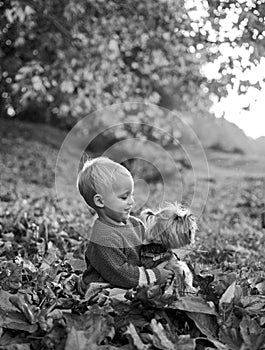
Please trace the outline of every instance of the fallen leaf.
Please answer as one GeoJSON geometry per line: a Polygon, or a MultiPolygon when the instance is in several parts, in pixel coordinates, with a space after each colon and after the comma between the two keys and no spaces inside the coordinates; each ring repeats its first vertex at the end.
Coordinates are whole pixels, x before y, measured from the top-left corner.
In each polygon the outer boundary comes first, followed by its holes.
{"type": "Polygon", "coordinates": [[[30,324],[32,324],[36,323],[37,317],[36,318],[37,315],[35,311],[36,307],[34,308],[28,304],[25,300],[23,295],[17,294],[15,295],[11,295],[9,299],[13,305],[15,305],[24,315],[30,324]]]}
{"type": "Polygon", "coordinates": [[[83,272],[86,268],[86,264],[84,260],[85,259],[78,259],[73,257],[73,253],[69,253],[65,256],[65,260],[64,261],[69,264],[72,268],[73,271],[79,271],[83,272]]]}
{"type": "Polygon", "coordinates": [[[228,350],[228,348],[222,343],[217,339],[218,327],[217,321],[215,316],[201,313],[197,313],[187,312],[188,317],[192,319],[201,333],[205,335],[209,341],[211,341],[214,346],[219,350],[228,350]]]}
{"type": "Polygon", "coordinates": [[[128,336],[128,337],[132,342],[134,347],[138,350],[146,350],[151,349],[151,345],[149,343],[148,345],[143,343],[135,327],[131,322],[127,328],[127,330],[123,333],[128,336]]]}
{"type": "Polygon", "coordinates": [[[52,242],[48,242],[47,252],[44,257],[42,263],[40,267],[40,270],[44,271],[50,268],[53,263],[59,258],[59,252],[58,248],[54,246],[52,242]]]}
{"type": "Polygon", "coordinates": [[[231,303],[235,296],[236,285],[236,281],[234,281],[227,289],[220,299],[219,304],[220,305],[225,304],[223,303],[229,304],[231,303]]]}
{"type": "Polygon", "coordinates": [[[175,349],[180,350],[195,350],[196,348],[196,339],[193,339],[189,336],[191,335],[180,335],[176,344],[175,349]]]}
{"type": "Polygon", "coordinates": [[[1,312],[8,312],[12,311],[16,312],[17,310],[17,308],[11,303],[10,298],[10,297],[14,295],[6,291],[0,289],[0,308],[1,312]]]}
{"type": "Polygon", "coordinates": [[[23,314],[19,312],[13,312],[5,313],[1,311],[0,312],[0,327],[7,328],[15,330],[19,330],[24,331],[30,333],[34,333],[38,328],[37,324],[29,324],[23,314]]]}
{"type": "Polygon", "coordinates": [[[0,346],[0,350],[31,350],[31,346],[30,343],[25,343],[23,344],[15,344],[5,345],[4,347],[0,346]]]}
{"type": "Polygon", "coordinates": [[[214,307],[209,305],[204,299],[199,296],[184,296],[175,301],[168,306],[168,308],[172,309],[176,309],[189,312],[202,313],[212,315],[217,315],[216,311],[214,307]]]}
{"type": "Polygon", "coordinates": [[[243,341],[240,333],[238,328],[230,327],[223,325],[219,330],[219,340],[228,346],[228,349],[231,350],[241,350],[243,341]]]}
{"type": "Polygon", "coordinates": [[[175,345],[169,340],[167,336],[164,328],[161,323],[158,322],[154,319],[152,319],[150,324],[153,334],[152,340],[153,346],[161,350],[173,350],[175,349],[175,345]]]}
{"type": "MultiPolygon", "coordinates": [[[[73,326],[67,336],[66,344],[65,345],[65,350],[87,350],[89,345],[89,342],[85,334],[85,331],[81,330],[77,330],[73,326]]],[[[90,347],[91,350],[97,349],[97,345],[95,344],[94,343],[94,347],[90,347]]]]}
{"type": "Polygon", "coordinates": [[[256,316],[258,314],[264,314],[265,308],[265,297],[263,296],[245,296],[247,297],[242,297],[240,301],[241,301],[242,306],[246,312],[250,315],[256,316]]]}
{"type": "Polygon", "coordinates": [[[255,285],[255,287],[259,292],[259,293],[264,295],[265,293],[265,281],[264,281],[262,282],[261,282],[255,285]]]}
{"type": "MultiPolygon", "coordinates": [[[[71,330],[74,327],[76,331],[84,331],[84,333],[90,344],[95,344],[100,345],[107,339],[112,339],[115,333],[114,326],[114,321],[113,317],[109,314],[112,309],[107,306],[100,307],[100,306],[96,304],[91,306],[85,314],[77,316],[70,314],[69,315],[65,314],[64,317],[66,320],[68,326],[71,330]]],[[[76,334],[74,330],[73,329],[73,334],[76,334]]],[[[82,339],[82,334],[80,336],[82,339]]]]}
{"type": "Polygon", "coordinates": [[[190,312],[186,312],[189,318],[193,320],[197,327],[204,335],[208,337],[217,338],[218,326],[216,319],[217,318],[213,315],[206,314],[200,313],[190,312]]]}
{"type": "Polygon", "coordinates": [[[240,331],[245,344],[250,348],[258,349],[260,345],[264,344],[265,340],[265,330],[259,326],[257,322],[253,319],[252,319],[248,316],[244,316],[241,322],[240,323],[240,331]]]}

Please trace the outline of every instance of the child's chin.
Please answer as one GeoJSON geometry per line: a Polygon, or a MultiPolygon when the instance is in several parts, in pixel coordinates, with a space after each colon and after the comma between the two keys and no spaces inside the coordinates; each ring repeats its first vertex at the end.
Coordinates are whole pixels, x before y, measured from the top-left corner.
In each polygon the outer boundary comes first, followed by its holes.
{"type": "Polygon", "coordinates": [[[130,213],[125,213],[127,214],[123,215],[122,220],[125,224],[126,223],[130,216],[130,213]]]}

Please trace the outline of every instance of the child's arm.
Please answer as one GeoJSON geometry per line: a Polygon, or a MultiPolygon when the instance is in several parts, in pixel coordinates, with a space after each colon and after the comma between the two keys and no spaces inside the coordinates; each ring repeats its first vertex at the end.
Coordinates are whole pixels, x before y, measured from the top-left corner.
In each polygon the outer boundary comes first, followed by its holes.
{"type": "Polygon", "coordinates": [[[121,246],[119,241],[117,241],[118,237],[109,237],[108,246],[104,246],[91,242],[86,253],[91,264],[106,281],[118,287],[125,288],[132,288],[143,285],[146,285],[150,283],[164,284],[172,272],[168,270],[157,268],[151,269],[147,269],[128,263],[128,259],[122,250],[116,247],[121,246]]]}

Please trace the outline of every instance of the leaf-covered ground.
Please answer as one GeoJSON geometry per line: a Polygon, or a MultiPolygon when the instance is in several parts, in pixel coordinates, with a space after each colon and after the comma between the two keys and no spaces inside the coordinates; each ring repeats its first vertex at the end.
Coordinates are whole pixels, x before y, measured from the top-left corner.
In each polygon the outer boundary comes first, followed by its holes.
{"type": "MultiPolygon", "coordinates": [[[[157,286],[148,291],[144,288],[126,295],[126,302],[109,296],[104,290],[85,297],[79,291],[79,278],[84,268],[83,253],[93,219],[89,212],[84,212],[77,200],[69,204],[67,213],[62,213],[56,200],[54,188],[54,171],[57,154],[64,135],[53,129],[8,122],[1,125],[0,155],[1,173],[0,214],[0,349],[12,350],[47,349],[127,349],[171,349],[190,350],[194,349],[253,350],[265,349],[265,281],[264,230],[261,226],[261,214],[264,205],[265,185],[264,177],[251,175],[233,176],[229,169],[229,177],[214,177],[211,181],[207,204],[199,221],[196,249],[192,251],[187,259],[195,275],[195,282],[200,290],[199,296],[164,295],[157,286]]],[[[203,192],[205,181],[198,182],[203,192]]]]}

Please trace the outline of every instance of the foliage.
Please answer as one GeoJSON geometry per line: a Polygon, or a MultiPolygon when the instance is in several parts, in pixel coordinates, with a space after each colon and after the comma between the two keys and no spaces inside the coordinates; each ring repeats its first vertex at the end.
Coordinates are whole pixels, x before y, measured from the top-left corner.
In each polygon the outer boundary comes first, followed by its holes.
{"type": "MultiPolygon", "coordinates": [[[[209,33],[207,37],[212,43],[210,50],[219,64],[215,75],[209,78],[208,83],[210,83],[211,89],[219,99],[224,95],[232,88],[237,88],[240,95],[246,93],[251,86],[260,90],[260,81],[256,80],[250,79],[248,74],[250,69],[258,65],[261,57],[264,57],[265,50],[264,41],[264,24],[265,6],[264,1],[242,1],[228,0],[230,1],[221,0],[209,1],[202,1],[207,12],[206,16],[203,16],[198,22],[195,29],[204,35],[200,36],[203,43],[205,32],[209,33]],[[236,71],[242,73],[238,77],[236,71]]],[[[262,81],[265,77],[260,77],[262,81]]]]}
{"type": "Polygon", "coordinates": [[[24,141],[26,157],[22,156],[20,147],[10,147],[25,136],[20,129],[16,137],[6,129],[1,138],[1,172],[3,185],[0,197],[0,322],[1,326],[0,349],[59,349],[127,349],[179,349],[184,350],[205,349],[237,350],[248,349],[264,350],[265,302],[265,282],[264,233],[260,226],[259,211],[263,210],[264,190],[264,178],[236,178],[212,184],[206,209],[199,223],[200,229],[195,250],[190,251],[187,260],[194,271],[196,284],[200,289],[199,295],[174,296],[158,287],[144,288],[128,292],[125,301],[117,297],[110,297],[109,291],[99,289],[96,294],[83,296],[79,288],[79,279],[84,267],[83,255],[93,217],[73,200],[68,206],[68,211],[62,214],[50,183],[52,167],[44,166],[57,160],[53,152],[56,146],[34,141],[27,136],[24,141]],[[84,230],[75,229],[77,221],[83,226],[84,230]],[[38,157],[45,160],[38,167],[38,157]]]}
{"type": "Polygon", "coordinates": [[[196,58],[191,58],[182,42],[185,38],[184,33],[174,34],[175,26],[184,32],[189,32],[191,28],[181,1],[177,4],[157,1],[153,3],[139,1],[132,4],[125,1],[122,5],[115,1],[104,3],[100,1],[79,2],[78,7],[72,0],[65,2],[46,2],[44,6],[32,1],[24,1],[20,3],[11,0],[2,6],[5,33],[3,53],[4,57],[6,78],[12,79],[12,88],[14,95],[20,98],[20,106],[26,105],[29,99],[39,103],[45,102],[50,112],[62,116],[72,116],[76,118],[109,104],[131,100],[146,99],[151,102],[158,102],[164,86],[170,86],[174,80],[183,86],[181,96],[187,95],[193,84],[195,89],[201,79],[196,58]],[[191,60],[192,69],[185,66],[184,57],[191,60]],[[172,75],[172,69],[178,67],[180,77],[172,75]],[[183,84],[183,80],[187,78],[189,72],[189,84],[183,84]],[[12,55],[13,65],[9,60],[12,55]]]}
{"type": "MultiPolygon", "coordinates": [[[[159,349],[194,349],[199,346],[203,349],[210,348],[238,350],[244,348],[264,349],[265,332],[264,328],[265,320],[264,310],[265,300],[265,277],[257,263],[258,252],[250,246],[259,236],[258,230],[251,241],[244,241],[245,247],[228,244],[222,246],[222,252],[213,247],[203,251],[195,251],[190,259],[196,275],[196,280],[201,292],[196,296],[174,297],[157,286],[149,288],[143,287],[127,293],[127,302],[109,296],[108,291],[98,290],[96,294],[84,297],[79,292],[79,277],[84,267],[83,255],[84,245],[75,232],[63,224],[63,219],[58,212],[48,215],[37,215],[36,209],[44,211],[44,202],[28,197],[28,206],[3,196],[1,200],[5,208],[1,213],[0,268],[1,300],[0,304],[2,335],[0,339],[0,348],[7,349],[11,345],[27,349],[84,349],[88,348],[117,349],[150,349],[154,346],[159,349]],[[20,205],[20,215],[14,210],[8,211],[13,207],[20,205]]],[[[258,262],[264,267],[264,257],[258,262]]],[[[258,244],[262,245],[261,237],[258,244]]],[[[244,227],[242,222],[240,228],[244,227]]]]}
{"type": "MultiPolygon", "coordinates": [[[[264,55],[264,39],[263,25],[265,6],[262,1],[194,1],[148,0],[126,1],[79,1],[77,5],[73,0],[61,1],[7,0],[0,3],[2,80],[1,87],[1,116],[7,113],[10,117],[19,114],[29,119],[46,121],[63,120],[63,125],[72,125],[75,119],[79,119],[91,112],[114,103],[133,101],[150,102],[181,111],[205,111],[209,104],[208,96],[212,93],[219,97],[227,93],[227,88],[235,83],[233,79],[238,69],[247,70],[249,65],[259,63],[259,58],[264,55]],[[219,62],[220,69],[217,77],[207,78],[201,68],[213,61],[219,62]],[[249,64],[242,53],[244,50],[249,58],[249,64]],[[243,49],[236,52],[235,47],[243,49]],[[228,53],[223,55],[224,47],[228,53]]],[[[243,85],[250,85],[249,81],[242,81],[239,90],[244,93],[243,85]]]]}

